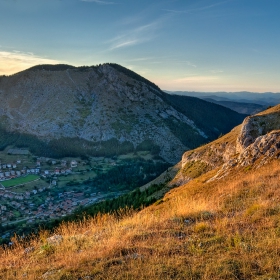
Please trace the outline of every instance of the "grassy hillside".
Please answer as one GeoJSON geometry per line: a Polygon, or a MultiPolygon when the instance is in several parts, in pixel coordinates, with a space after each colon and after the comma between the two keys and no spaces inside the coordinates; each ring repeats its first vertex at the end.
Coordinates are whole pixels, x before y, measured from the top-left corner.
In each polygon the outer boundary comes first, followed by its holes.
{"type": "Polygon", "coordinates": [[[94,218],[83,219],[79,222],[62,224],[52,233],[41,231],[40,235],[24,242],[15,238],[13,247],[1,249],[0,256],[0,279],[70,279],[278,279],[280,262],[279,256],[280,244],[280,210],[279,203],[280,191],[279,187],[280,173],[279,159],[271,163],[256,170],[240,167],[225,178],[207,183],[208,179],[212,177],[215,171],[208,172],[185,185],[173,190],[155,204],[139,212],[132,210],[123,210],[114,215],[110,214],[99,215],[94,218]],[[49,242],[46,238],[57,233],[57,242],[49,242]]]}

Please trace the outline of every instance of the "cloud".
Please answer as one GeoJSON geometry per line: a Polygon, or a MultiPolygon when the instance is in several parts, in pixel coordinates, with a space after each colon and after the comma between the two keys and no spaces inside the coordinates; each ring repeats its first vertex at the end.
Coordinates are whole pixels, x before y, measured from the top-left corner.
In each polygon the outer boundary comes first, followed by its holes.
{"type": "Polygon", "coordinates": [[[128,30],[124,32],[120,35],[106,42],[110,44],[109,50],[114,50],[122,48],[136,45],[152,40],[156,35],[156,30],[157,30],[161,27],[162,21],[158,20],[145,25],[142,25],[133,29],[128,30]]]}
{"type": "Polygon", "coordinates": [[[179,14],[183,14],[195,12],[200,11],[211,9],[211,8],[225,4],[232,1],[233,0],[225,0],[227,1],[218,2],[210,5],[197,8],[186,10],[181,10],[183,11],[179,10],[165,9],[162,10],[170,13],[179,14]]]}
{"type": "Polygon", "coordinates": [[[214,74],[223,73],[225,72],[222,70],[215,69],[210,71],[210,72],[214,74]]]}
{"type": "Polygon", "coordinates": [[[32,53],[28,52],[29,53],[25,53],[15,50],[11,52],[5,51],[1,51],[0,49],[0,75],[9,75],[26,69],[39,64],[55,64],[62,63],[59,61],[45,58],[37,56],[32,53]]]}
{"type": "Polygon", "coordinates": [[[134,45],[138,43],[140,41],[136,39],[135,40],[121,41],[119,44],[115,44],[114,47],[110,48],[112,49],[116,49],[120,48],[134,45]]]}
{"type": "Polygon", "coordinates": [[[189,76],[191,77],[187,77],[174,80],[174,82],[190,83],[194,82],[198,82],[202,83],[215,81],[219,80],[219,77],[217,76],[189,76]]]}
{"type": "Polygon", "coordinates": [[[196,68],[197,68],[197,65],[196,65],[189,61],[185,61],[185,63],[189,66],[196,68]]]}
{"type": "Polygon", "coordinates": [[[90,2],[99,4],[104,5],[108,5],[117,4],[114,2],[112,2],[100,0],[81,0],[79,1],[86,2],[90,2]]]}
{"type": "Polygon", "coordinates": [[[141,58],[137,58],[128,60],[130,62],[134,62],[145,61],[152,60],[155,58],[153,57],[139,57],[141,58]]]}

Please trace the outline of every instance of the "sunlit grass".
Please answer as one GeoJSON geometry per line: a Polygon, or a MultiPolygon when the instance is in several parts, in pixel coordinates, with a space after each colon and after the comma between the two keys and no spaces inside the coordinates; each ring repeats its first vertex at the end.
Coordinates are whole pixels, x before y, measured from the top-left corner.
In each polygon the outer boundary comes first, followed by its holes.
{"type": "Polygon", "coordinates": [[[39,236],[35,236],[25,243],[15,238],[13,248],[0,250],[0,279],[38,279],[45,275],[45,279],[208,279],[279,279],[280,255],[280,169],[279,160],[269,165],[253,171],[240,170],[221,180],[205,183],[210,175],[206,174],[183,186],[173,190],[165,196],[162,203],[147,208],[138,213],[128,209],[123,210],[116,215],[100,215],[94,218],[86,218],[80,222],[63,224],[52,233],[42,231],[39,236]],[[48,244],[47,238],[55,234],[60,235],[64,238],[59,244],[48,244]],[[30,252],[24,253],[25,248],[31,248],[30,252]]]}

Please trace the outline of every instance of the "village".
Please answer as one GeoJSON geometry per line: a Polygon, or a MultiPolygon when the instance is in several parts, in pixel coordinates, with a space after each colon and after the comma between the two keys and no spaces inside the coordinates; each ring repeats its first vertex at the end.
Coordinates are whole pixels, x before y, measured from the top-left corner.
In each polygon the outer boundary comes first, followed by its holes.
{"type": "Polygon", "coordinates": [[[130,186],[124,186],[119,184],[117,178],[122,175],[119,171],[121,166],[126,166],[125,176],[134,176],[134,174],[142,174],[143,178],[155,175],[153,170],[148,173],[143,173],[143,166],[149,162],[154,166],[151,155],[145,152],[140,152],[136,155],[131,153],[111,158],[103,157],[73,157],[57,159],[44,157],[39,157],[32,154],[27,150],[14,148],[8,148],[0,152],[0,240],[9,238],[13,233],[12,228],[30,228],[35,224],[43,224],[46,222],[67,216],[81,207],[85,207],[98,202],[116,197],[127,192],[130,186]],[[137,161],[134,160],[134,165],[131,165],[129,159],[137,157],[137,161]]]}
{"type": "Polygon", "coordinates": [[[72,160],[70,163],[69,167],[67,167],[67,161],[65,160],[61,160],[60,163],[60,167],[57,167],[49,170],[47,169],[42,170],[41,167],[41,162],[50,162],[53,166],[57,164],[57,161],[46,158],[38,158],[34,167],[30,168],[26,166],[19,168],[18,164],[19,165],[22,163],[20,159],[13,163],[2,163],[0,160],[0,181],[3,181],[12,179],[16,178],[30,174],[35,174],[43,176],[45,178],[54,175],[58,175],[69,174],[72,172],[72,168],[76,168],[78,164],[76,160],[72,160]]]}
{"type": "Polygon", "coordinates": [[[27,223],[31,223],[38,219],[42,220],[66,215],[72,212],[77,206],[87,204],[90,200],[89,198],[85,199],[84,192],[74,193],[74,191],[58,193],[58,195],[50,190],[57,185],[57,177],[60,175],[71,174],[78,165],[77,161],[73,160],[68,163],[66,160],[61,160],[58,165],[58,161],[46,158],[37,158],[35,164],[30,168],[22,165],[22,160],[19,159],[15,162],[12,163],[0,162],[0,203],[0,220],[3,224],[14,221],[24,219],[27,223]],[[29,177],[31,178],[31,182],[22,183],[14,186],[9,183],[9,187],[5,187],[5,183],[22,182],[14,179],[24,179],[29,177]],[[37,185],[33,187],[31,186],[28,190],[24,190],[24,186],[27,185],[33,181],[38,181],[37,185]],[[40,167],[47,163],[51,165],[47,169],[40,167]],[[50,183],[48,184],[40,179],[41,178],[49,179],[50,183]],[[37,175],[37,177],[30,177],[30,175],[37,175]],[[43,201],[39,205],[38,202],[43,201]]]}
{"type": "Polygon", "coordinates": [[[17,225],[17,229],[30,227],[34,224],[42,223],[59,218],[67,216],[72,213],[80,207],[88,206],[97,202],[115,197],[125,193],[125,191],[116,189],[104,188],[104,185],[93,183],[94,179],[105,174],[110,170],[125,161],[128,156],[121,156],[115,159],[102,157],[80,158],[70,158],[56,159],[44,157],[37,157],[31,154],[28,150],[20,149],[7,149],[0,152],[0,229],[0,240],[7,238],[13,235],[13,230],[8,229],[13,225],[17,225]]]}

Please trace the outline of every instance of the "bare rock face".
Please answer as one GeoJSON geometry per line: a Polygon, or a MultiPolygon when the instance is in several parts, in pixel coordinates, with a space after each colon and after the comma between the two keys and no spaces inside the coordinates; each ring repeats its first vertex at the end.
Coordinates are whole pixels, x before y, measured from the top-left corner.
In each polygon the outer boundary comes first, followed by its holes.
{"type": "Polygon", "coordinates": [[[211,170],[217,169],[216,175],[209,180],[220,179],[227,175],[232,168],[248,167],[253,168],[257,168],[267,163],[271,160],[280,158],[280,104],[272,108],[253,116],[247,117],[241,125],[235,128],[229,133],[221,138],[204,146],[191,151],[187,151],[182,158],[182,167],[173,181],[173,183],[179,182],[187,182],[192,179],[192,174],[199,174],[199,175],[211,170]]]}
{"type": "Polygon", "coordinates": [[[273,130],[276,130],[280,128],[280,111],[277,109],[280,109],[279,105],[274,108],[274,113],[269,110],[264,112],[256,115],[247,117],[243,122],[241,131],[239,137],[238,135],[236,146],[237,152],[241,153],[245,149],[257,139],[258,137],[266,134],[273,130]]]}
{"type": "Polygon", "coordinates": [[[280,156],[280,130],[276,130],[278,131],[273,131],[262,136],[260,136],[241,153],[238,158],[237,161],[241,166],[246,166],[254,164],[257,160],[261,159],[260,165],[262,165],[272,158],[279,158],[280,156]]]}
{"type": "Polygon", "coordinates": [[[225,162],[217,172],[215,176],[210,179],[210,181],[222,178],[226,176],[232,168],[239,167],[249,168],[249,169],[253,167],[256,168],[260,167],[267,163],[273,159],[280,159],[280,130],[276,130],[278,131],[273,131],[261,136],[257,137],[257,139],[239,154],[235,157],[230,160],[225,162]]]}

